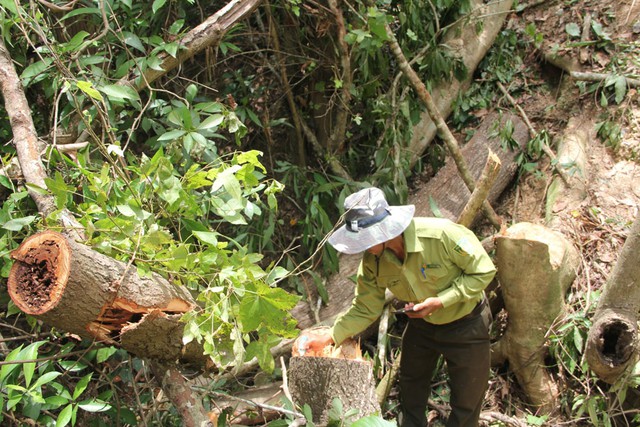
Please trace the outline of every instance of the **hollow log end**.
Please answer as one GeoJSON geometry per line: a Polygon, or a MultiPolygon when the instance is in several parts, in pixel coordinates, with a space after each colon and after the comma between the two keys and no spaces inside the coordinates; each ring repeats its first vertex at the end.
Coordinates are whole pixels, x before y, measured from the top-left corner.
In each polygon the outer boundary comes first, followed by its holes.
{"type": "Polygon", "coordinates": [[[613,317],[596,325],[596,331],[595,338],[593,343],[602,363],[611,368],[623,365],[630,361],[636,351],[637,335],[637,331],[633,324],[625,319],[613,317]]]}
{"type": "Polygon", "coordinates": [[[66,239],[62,234],[51,231],[45,231],[28,237],[17,249],[11,252],[11,257],[14,261],[8,279],[8,293],[15,304],[24,312],[31,315],[39,315],[47,312],[52,309],[60,302],[70,275],[71,250],[66,239]]]}

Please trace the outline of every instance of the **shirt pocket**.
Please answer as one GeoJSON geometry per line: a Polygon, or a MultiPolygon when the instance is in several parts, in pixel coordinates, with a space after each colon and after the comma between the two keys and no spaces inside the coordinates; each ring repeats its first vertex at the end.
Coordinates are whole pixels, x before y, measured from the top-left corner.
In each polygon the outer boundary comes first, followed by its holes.
{"type": "Polygon", "coordinates": [[[411,301],[415,300],[413,293],[401,277],[396,275],[392,276],[380,276],[378,279],[378,285],[387,289],[397,298],[403,301],[411,301]]]}
{"type": "Polygon", "coordinates": [[[449,281],[447,278],[450,272],[446,267],[439,264],[432,265],[428,265],[422,268],[422,275],[421,279],[427,283],[434,287],[439,291],[447,286],[449,281]]]}

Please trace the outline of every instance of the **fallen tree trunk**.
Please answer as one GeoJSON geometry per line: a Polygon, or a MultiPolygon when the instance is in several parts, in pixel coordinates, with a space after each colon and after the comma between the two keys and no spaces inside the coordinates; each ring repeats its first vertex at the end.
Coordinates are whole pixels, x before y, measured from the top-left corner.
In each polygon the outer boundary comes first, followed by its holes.
{"type": "Polygon", "coordinates": [[[187,352],[182,344],[183,324],[179,321],[181,314],[195,308],[194,300],[186,289],[174,285],[155,273],[147,277],[138,276],[135,267],[99,253],[57,232],[45,231],[28,237],[10,256],[15,260],[8,278],[8,292],[16,306],[26,313],[37,317],[49,325],[81,337],[119,346],[138,356],[159,361],[172,361],[183,358],[189,353],[187,361],[201,365],[206,361],[201,351],[187,352]]]}
{"type": "MultiPolygon", "coordinates": [[[[434,89],[431,95],[440,114],[444,117],[448,117],[453,108],[453,101],[469,87],[472,80],[474,71],[489,49],[500,31],[513,3],[510,1],[501,0],[493,1],[486,5],[481,1],[473,1],[471,6],[475,9],[469,18],[471,22],[463,20],[463,24],[456,28],[452,28],[443,42],[443,45],[457,45],[462,46],[460,53],[461,59],[468,71],[466,79],[462,81],[455,79],[434,89]],[[476,20],[482,19],[482,30],[478,33],[476,20]]],[[[436,125],[429,114],[426,112],[421,114],[420,120],[413,128],[413,135],[408,148],[412,155],[409,166],[413,167],[435,136],[437,131],[436,125]]]]}
{"type": "MultiPolygon", "coordinates": [[[[486,117],[472,138],[462,149],[462,153],[474,178],[478,179],[486,163],[489,151],[493,151],[498,157],[502,166],[488,197],[489,202],[495,202],[513,180],[518,168],[515,159],[528,140],[528,129],[522,120],[515,115],[504,114],[501,119],[496,113],[486,117]],[[493,126],[504,127],[508,120],[512,123],[514,130],[512,137],[519,148],[512,150],[503,150],[500,138],[491,136],[493,126]]],[[[434,210],[440,215],[455,222],[464,208],[471,194],[459,175],[454,161],[448,160],[435,176],[408,198],[408,202],[416,206],[415,216],[438,216],[434,210]]],[[[318,315],[322,321],[332,319],[349,307],[353,298],[354,284],[350,277],[356,273],[361,255],[341,255],[339,271],[327,280],[326,287],[329,297],[328,305],[320,307],[318,315]]],[[[313,312],[308,301],[301,301],[292,311],[292,315],[298,322],[300,329],[306,329],[317,323],[313,312]]],[[[318,297],[317,293],[311,292],[314,307],[318,297]]],[[[478,215],[472,225],[477,222],[480,216],[478,215]]]]}
{"type": "Polygon", "coordinates": [[[551,413],[558,408],[557,401],[561,390],[545,367],[545,358],[547,354],[547,335],[554,322],[565,314],[565,294],[575,277],[580,261],[578,252],[569,241],[560,234],[543,226],[527,223],[518,223],[496,237],[496,265],[505,305],[508,315],[508,325],[504,336],[492,346],[492,364],[496,366],[508,361],[510,367],[527,395],[530,402],[538,408],[541,413],[551,413]]]}
{"type": "Polygon", "coordinates": [[[596,312],[593,317],[593,322],[588,334],[586,349],[586,356],[589,366],[600,379],[609,383],[613,383],[637,360],[638,346],[638,338],[637,325],[640,302],[640,266],[637,256],[640,250],[640,216],[635,221],[626,240],[617,262],[603,289],[596,312]]]}
{"type": "Polygon", "coordinates": [[[587,195],[588,159],[587,160],[588,147],[593,137],[594,122],[582,117],[572,117],[569,121],[558,144],[557,167],[563,169],[568,177],[568,183],[558,177],[554,178],[547,192],[546,199],[546,208],[545,219],[548,226],[559,230],[564,228],[563,221],[565,217],[570,216],[570,211],[574,209],[581,204],[587,195]]]}

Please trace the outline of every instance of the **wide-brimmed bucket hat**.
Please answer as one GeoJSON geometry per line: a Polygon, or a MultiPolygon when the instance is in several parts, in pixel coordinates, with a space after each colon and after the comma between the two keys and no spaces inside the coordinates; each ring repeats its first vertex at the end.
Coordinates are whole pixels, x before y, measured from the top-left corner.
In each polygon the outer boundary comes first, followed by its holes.
{"type": "Polygon", "coordinates": [[[381,189],[370,187],[359,191],[347,197],[344,203],[345,212],[344,216],[345,224],[331,234],[328,241],[337,251],[349,254],[354,254],[362,252],[371,247],[389,240],[401,234],[409,225],[414,215],[415,205],[389,206],[381,189]]]}

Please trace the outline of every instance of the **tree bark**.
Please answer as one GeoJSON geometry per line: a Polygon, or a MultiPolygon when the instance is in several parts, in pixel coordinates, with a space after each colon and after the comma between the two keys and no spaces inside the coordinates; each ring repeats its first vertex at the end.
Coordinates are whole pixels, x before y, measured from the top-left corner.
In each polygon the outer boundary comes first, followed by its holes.
{"type": "MultiPolygon", "coordinates": [[[[528,131],[523,121],[515,115],[505,115],[501,118],[496,115],[488,115],[471,140],[461,150],[475,180],[479,178],[486,162],[489,149],[499,157],[502,166],[488,197],[488,201],[495,202],[511,182],[517,171],[518,165],[514,162],[517,155],[528,140],[528,131]],[[514,127],[513,138],[520,148],[515,150],[504,150],[498,137],[490,137],[493,125],[504,126],[507,120],[511,121],[514,127]]],[[[437,206],[437,210],[443,217],[456,221],[467,202],[471,194],[457,172],[456,165],[449,160],[428,183],[410,196],[408,202],[416,206],[415,216],[436,216],[431,206],[437,206]]],[[[350,277],[356,273],[361,255],[340,255],[339,273],[332,275],[327,281],[326,287],[329,295],[329,302],[319,310],[319,318],[324,321],[333,318],[348,308],[353,298],[354,284],[350,277]]],[[[308,301],[301,301],[292,312],[302,330],[317,323],[308,301]]],[[[313,294],[311,298],[316,299],[318,294],[313,294]]],[[[474,224],[481,217],[477,215],[474,224]]]]}
{"type": "Polygon", "coordinates": [[[15,260],[8,278],[8,292],[14,303],[24,312],[35,316],[49,325],[82,337],[120,346],[138,356],[163,361],[172,361],[183,358],[187,354],[196,359],[186,361],[203,365],[205,358],[201,352],[187,352],[182,343],[183,324],[179,321],[181,314],[196,307],[190,293],[184,288],[176,286],[154,273],[147,277],[139,277],[134,266],[110,258],[53,231],[45,231],[28,237],[10,256],[15,260]]]}
{"type": "Polygon", "coordinates": [[[182,419],[182,425],[185,427],[214,427],[211,421],[201,402],[199,397],[194,397],[189,385],[185,379],[175,366],[171,364],[163,364],[156,361],[151,361],[151,369],[155,377],[164,391],[177,409],[182,419]]]}
{"type": "Polygon", "coordinates": [[[180,47],[176,57],[166,54],[160,55],[161,63],[159,67],[145,71],[143,75],[137,77],[131,76],[126,80],[121,81],[120,84],[132,84],[137,91],[142,90],[156,80],[208,47],[220,42],[225,33],[229,31],[231,27],[252,13],[262,0],[231,0],[225,6],[196,27],[184,35],[179,41],[180,47]]]}
{"type": "Polygon", "coordinates": [[[334,398],[339,398],[345,411],[352,409],[358,409],[358,417],[362,417],[380,412],[375,392],[375,382],[371,364],[361,360],[351,360],[339,358],[321,357],[292,357],[289,362],[289,386],[294,400],[299,404],[308,404],[311,408],[314,423],[325,425],[329,419],[328,414],[334,398]]]}
{"type": "Polygon", "coordinates": [[[570,215],[570,211],[580,205],[587,195],[588,163],[587,155],[589,145],[594,137],[593,133],[594,123],[590,120],[583,117],[571,117],[558,144],[557,167],[563,169],[568,177],[568,181],[555,177],[547,190],[545,219],[549,227],[556,229],[563,229],[563,216],[570,215]]]}
{"type": "MultiPolygon", "coordinates": [[[[10,121],[13,134],[13,140],[22,173],[27,183],[32,184],[26,188],[30,196],[36,204],[39,212],[45,218],[56,210],[55,198],[48,194],[42,194],[35,188],[46,189],[45,179],[47,175],[40,156],[38,138],[31,114],[31,110],[25,96],[21,81],[16,71],[11,58],[3,40],[0,39],[0,87],[4,101],[5,108],[10,121]]],[[[70,212],[66,209],[62,209],[58,216],[60,224],[69,232],[79,232],[82,228],[70,212]]]]}
{"type": "Polygon", "coordinates": [[[626,240],[616,264],[603,289],[588,337],[586,348],[586,356],[589,366],[598,377],[609,383],[614,383],[637,358],[638,348],[638,334],[637,329],[638,313],[640,309],[640,266],[637,255],[640,251],[640,216],[635,221],[626,240]]]}
{"type": "Polygon", "coordinates": [[[559,396],[559,387],[545,367],[545,363],[547,334],[554,322],[565,313],[565,294],[575,277],[580,261],[578,252],[564,236],[543,226],[527,223],[518,223],[496,237],[496,264],[498,271],[497,275],[501,286],[508,317],[508,325],[505,334],[492,348],[492,364],[497,365],[509,360],[509,364],[532,404],[538,407],[542,413],[553,413],[557,408],[557,400],[559,396]]]}

